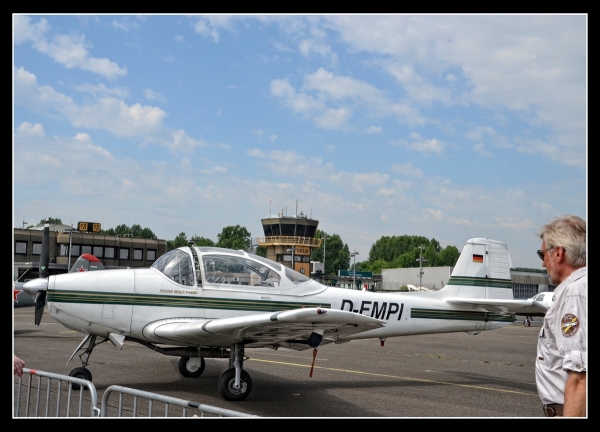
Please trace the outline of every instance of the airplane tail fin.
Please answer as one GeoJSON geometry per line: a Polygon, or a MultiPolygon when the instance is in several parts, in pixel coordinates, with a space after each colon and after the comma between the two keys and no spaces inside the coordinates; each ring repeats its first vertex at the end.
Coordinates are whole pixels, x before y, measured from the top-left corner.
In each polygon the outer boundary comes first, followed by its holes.
{"type": "Polygon", "coordinates": [[[455,266],[447,285],[444,289],[448,295],[467,298],[513,300],[513,294],[510,271],[512,265],[506,243],[485,238],[474,238],[467,241],[455,266]]]}

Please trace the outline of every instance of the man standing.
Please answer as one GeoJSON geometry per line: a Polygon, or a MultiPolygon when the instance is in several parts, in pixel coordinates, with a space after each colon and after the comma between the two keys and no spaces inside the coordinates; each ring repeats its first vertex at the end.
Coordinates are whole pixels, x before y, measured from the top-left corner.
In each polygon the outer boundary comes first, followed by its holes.
{"type": "Polygon", "coordinates": [[[586,255],[586,222],[578,216],[566,215],[557,218],[543,227],[540,237],[542,241],[541,249],[537,253],[547,271],[551,284],[558,285],[554,292],[554,301],[545,316],[538,340],[536,366],[536,379],[538,392],[541,399],[545,416],[586,417],[587,330],[587,278],[586,255]]]}

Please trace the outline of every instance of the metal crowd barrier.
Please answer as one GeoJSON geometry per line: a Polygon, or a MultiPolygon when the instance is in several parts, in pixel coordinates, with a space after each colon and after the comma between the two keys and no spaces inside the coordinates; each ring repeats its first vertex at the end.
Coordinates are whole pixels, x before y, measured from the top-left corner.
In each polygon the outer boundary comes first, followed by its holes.
{"type": "Polygon", "coordinates": [[[101,413],[97,405],[98,398],[95,386],[89,381],[78,378],[25,368],[22,376],[18,378],[15,413],[15,417],[80,417],[85,416],[83,407],[89,404],[89,416],[96,417],[101,413]],[[79,385],[79,390],[73,390],[73,384],[79,385]],[[53,379],[56,383],[56,389],[52,389],[53,379]],[[66,383],[66,393],[63,389],[62,383],[66,383]],[[20,412],[24,405],[24,413],[20,412]]]}
{"type": "Polygon", "coordinates": [[[14,417],[151,417],[258,417],[249,414],[135,389],[116,385],[109,386],[104,392],[100,409],[98,405],[98,398],[96,388],[92,382],[74,377],[26,368],[24,368],[22,377],[18,378],[16,384],[15,408],[14,417]],[[118,405],[111,406],[108,399],[114,394],[118,395],[118,405]],[[147,400],[149,404],[138,404],[140,398],[147,400]],[[74,384],[78,385],[79,389],[73,389],[74,384]],[[55,381],[57,386],[52,388],[55,381]]]}
{"type": "MultiPolygon", "coordinates": [[[[154,416],[155,411],[154,402],[160,402],[164,404],[164,417],[174,417],[169,411],[172,405],[180,408],[176,415],[184,417],[188,414],[188,408],[199,414],[199,417],[205,417],[206,414],[212,414],[221,417],[256,417],[256,416],[248,414],[185,400],[116,385],[110,385],[104,392],[102,399],[101,417],[124,417],[123,407],[124,395],[128,395],[132,397],[133,401],[133,407],[130,411],[132,417],[138,417],[138,399],[143,398],[148,400],[148,406],[143,415],[150,417],[154,416]],[[118,400],[117,415],[109,416],[107,413],[110,408],[109,401],[110,396],[115,392],[119,395],[118,400]]],[[[198,418],[198,415],[193,416],[198,418]]]]}

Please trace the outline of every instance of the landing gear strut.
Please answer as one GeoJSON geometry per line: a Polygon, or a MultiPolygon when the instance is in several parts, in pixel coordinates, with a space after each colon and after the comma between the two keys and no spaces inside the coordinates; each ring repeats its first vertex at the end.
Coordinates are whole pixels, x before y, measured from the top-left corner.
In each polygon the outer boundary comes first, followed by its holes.
{"type": "Polygon", "coordinates": [[[527,316],[523,323],[524,326],[527,327],[531,326],[531,321],[532,323],[533,319],[534,318],[527,316]]]}
{"type": "MultiPolygon", "coordinates": [[[[84,352],[79,356],[82,363],[82,367],[75,368],[69,373],[69,377],[70,376],[86,380],[92,382],[92,374],[86,367],[88,364],[89,358],[94,348],[99,344],[107,341],[109,339],[105,339],[100,342],[96,343],[97,336],[87,334],[83,340],[76,349],[69,360],[69,362],[82,347],[85,343],[89,341],[88,345],[84,352]]],[[[72,387],[73,390],[80,390],[80,385],[73,382],[72,387]]]]}
{"type": "Polygon", "coordinates": [[[224,399],[230,401],[241,401],[247,398],[251,391],[252,387],[252,381],[250,376],[247,372],[243,370],[244,344],[234,344],[230,350],[229,369],[223,372],[219,380],[218,387],[219,392],[224,399]]]}

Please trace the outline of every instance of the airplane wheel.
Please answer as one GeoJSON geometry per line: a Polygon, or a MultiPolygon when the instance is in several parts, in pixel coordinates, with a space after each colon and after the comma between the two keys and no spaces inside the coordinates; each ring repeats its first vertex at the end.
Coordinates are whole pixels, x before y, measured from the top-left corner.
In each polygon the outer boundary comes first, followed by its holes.
{"type": "Polygon", "coordinates": [[[178,365],[179,372],[185,377],[190,378],[195,378],[200,376],[203,372],[205,368],[205,362],[204,358],[192,358],[185,356],[181,356],[178,365]]]}
{"type": "MultiPolygon", "coordinates": [[[[86,368],[84,367],[78,367],[80,368],[73,369],[69,374],[69,376],[77,378],[86,380],[91,382],[92,380],[92,375],[90,371],[86,368]]],[[[75,390],[80,390],[80,385],[75,383],[72,384],[72,389],[75,390]]]]}
{"type": "Polygon", "coordinates": [[[524,322],[524,326],[527,327],[529,327],[531,325],[530,321],[526,320],[524,322]]]}
{"type": "Polygon", "coordinates": [[[251,391],[252,387],[252,381],[250,375],[244,370],[241,371],[240,384],[240,389],[234,389],[235,379],[235,368],[230,368],[221,375],[218,386],[220,394],[225,400],[232,401],[241,401],[247,398],[251,391]]]}

